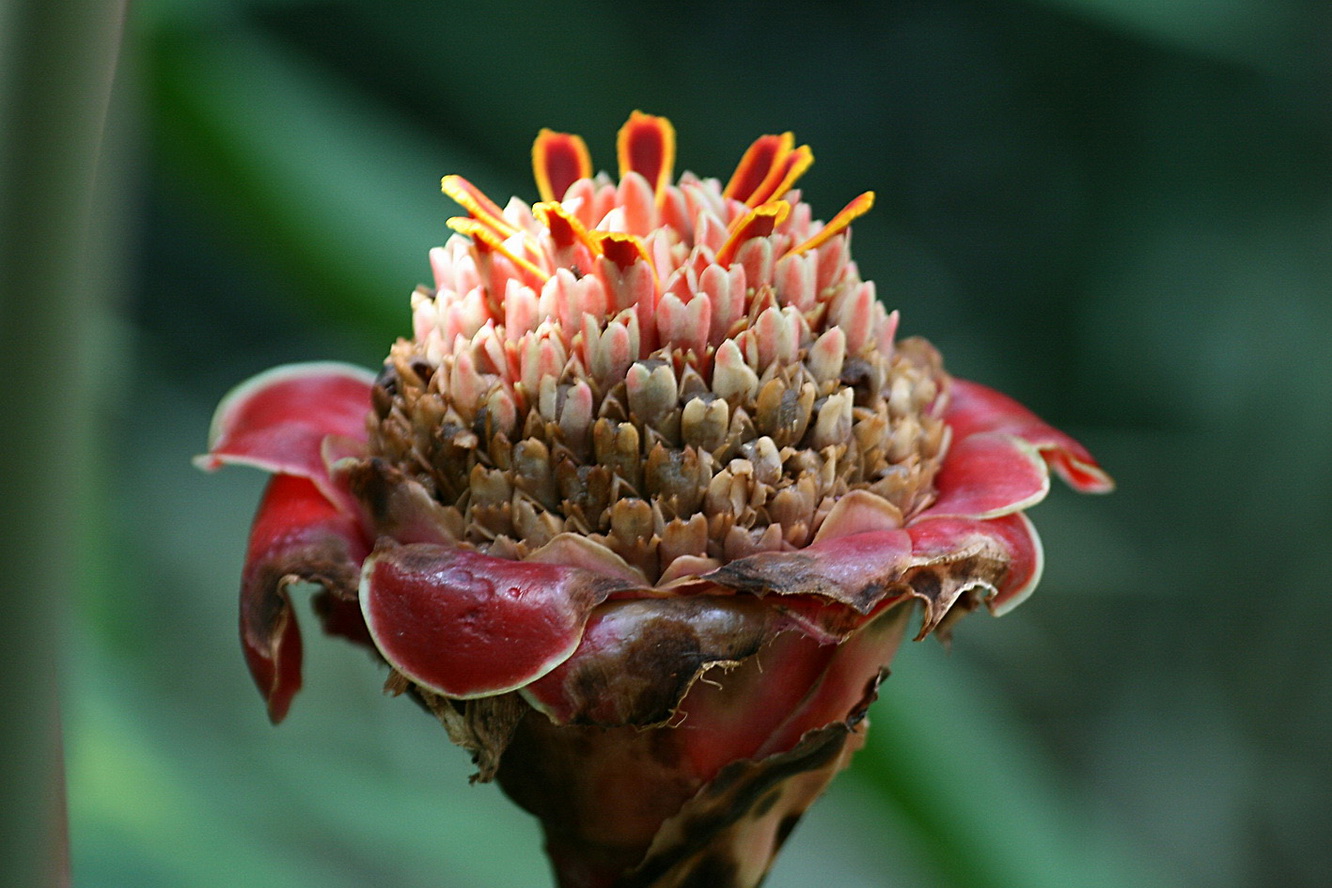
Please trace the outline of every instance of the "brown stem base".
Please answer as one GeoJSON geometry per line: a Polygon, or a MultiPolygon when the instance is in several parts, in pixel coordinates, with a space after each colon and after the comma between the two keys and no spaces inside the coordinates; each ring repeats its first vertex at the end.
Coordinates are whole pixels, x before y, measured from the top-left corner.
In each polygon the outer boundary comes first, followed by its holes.
{"type": "Polygon", "coordinates": [[[755,888],[762,880],[783,843],[806,810],[864,741],[864,723],[852,727],[839,723],[809,732],[791,750],[764,758],[731,763],[707,783],[681,777],[677,729],[554,727],[542,716],[533,712],[520,728],[500,767],[499,782],[514,800],[541,819],[559,888],[755,888]]]}

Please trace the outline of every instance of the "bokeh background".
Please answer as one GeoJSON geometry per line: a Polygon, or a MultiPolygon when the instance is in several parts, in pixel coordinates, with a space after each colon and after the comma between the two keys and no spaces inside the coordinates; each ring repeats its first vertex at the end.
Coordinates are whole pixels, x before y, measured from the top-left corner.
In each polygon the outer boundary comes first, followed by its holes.
{"type": "Polygon", "coordinates": [[[794,835],[768,886],[934,887],[1332,885],[1332,605],[1327,570],[1332,507],[1332,6],[1321,0],[897,0],[893,2],[385,2],[381,0],[145,0],[135,4],[121,56],[95,203],[94,433],[61,676],[76,886],[94,888],[536,886],[548,883],[535,825],[490,786],[468,786],[469,762],[415,706],[380,695],[381,676],[360,651],[307,633],[307,685],[281,728],[270,727],[237,649],[234,600],[246,529],[264,479],[241,468],[206,477],[192,468],[215,403],[235,382],[279,362],[335,358],[373,367],[409,323],[407,300],[455,208],[437,191],[440,175],[459,171],[495,195],[534,197],[527,150],[540,126],[584,133],[599,165],[613,165],[615,131],[633,108],[671,116],[680,136],[678,167],[724,177],[754,135],[791,129],[818,157],[802,188],[825,218],[867,187],[879,202],[855,227],[855,257],[910,333],[931,338],[954,372],[1004,389],[1088,444],[1121,484],[1110,498],[1079,498],[1060,488],[1033,513],[1049,558],[1042,589],[1012,616],[964,620],[949,654],[932,640],[905,650],[873,711],[870,746],[794,835]]]}

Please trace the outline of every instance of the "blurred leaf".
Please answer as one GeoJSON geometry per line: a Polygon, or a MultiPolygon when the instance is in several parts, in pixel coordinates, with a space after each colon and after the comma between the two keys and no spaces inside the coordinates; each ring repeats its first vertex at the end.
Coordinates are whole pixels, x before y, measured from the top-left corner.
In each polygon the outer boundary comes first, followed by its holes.
{"type": "Polygon", "coordinates": [[[331,318],[383,343],[408,329],[407,295],[417,278],[428,276],[425,254],[448,234],[443,221],[456,210],[438,191],[444,173],[465,168],[482,188],[495,185],[482,160],[461,157],[449,146],[428,146],[405,126],[294,55],[279,43],[240,26],[228,26],[223,34],[203,32],[180,26],[150,34],[148,77],[152,89],[157,143],[179,179],[207,193],[238,240],[266,255],[308,285],[290,296],[309,305],[315,317],[331,318]]]}
{"type": "Polygon", "coordinates": [[[0,762],[0,883],[62,888],[70,879],[60,696],[64,638],[61,626],[75,597],[70,591],[79,574],[81,534],[87,521],[88,458],[95,439],[92,355],[102,356],[98,339],[106,282],[93,264],[105,239],[93,233],[94,184],[119,55],[126,3],[51,3],[23,0],[0,4],[0,379],[0,451],[7,465],[0,473],[0,561],[6,568],[0,599],[8,635],[0,655],[3,758],[0,762]],[[59,381],[53,392],[50,367],[53,346],[61,351],[59,381]]]}
{"type": "Polygon", "coordinates": [[[942,646],[931,642],[903,651],[871,712],[870,740],[854,766],[903,812],[930,860],[958,886],[980,888],[1148,888],[1171,883],[1136,857],[1123,839],[1095,828],[1087,812],[1077,813],[1046,765],[1039,744],[1022,729],[1003,699],[987,689],[985,679],[956,660],[946,660],[942,646]]]}
{"type": "Polygon", "coordinates": [[[85,643],[70,694],[69,784],[76,790],[71,803],[72,829],[75,837],[76,871],[86,878],[95,874],[99,888],[139,888],[277,883],[292,888],[353,884],[326,880],[335,873],[314,874],[302,869],[302,861],[243,827],[224,810],[228,796],[208,795],[198,773],[185,770],[159,747],[163,737],[171,736],[153,716],[141,689],[94,678],[113,672],[85,660],[97,647],[85,643]]]}
{"type": "Polygon", "coordinates": [[[1311,28],[1316,28],[1317,5],[1285,0],[1030,0],[1051,7],[1066,9],[1142,38],[1215,59],[1238,63],[1270,72],[1285,72],[1302,69],[1307,60],[1298,57],[1301,47],[1313,48],[1307,44],[1311,28]]]}

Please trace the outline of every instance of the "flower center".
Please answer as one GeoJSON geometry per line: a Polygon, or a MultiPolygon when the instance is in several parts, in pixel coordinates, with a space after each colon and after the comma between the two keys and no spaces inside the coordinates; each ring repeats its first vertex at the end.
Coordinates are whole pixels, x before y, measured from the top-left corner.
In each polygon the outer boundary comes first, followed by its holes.
{"type": "Polygon", "coordinates": [[[542,203],[498,206],[460,177],[446,177],[443,188],[470,212],[449,224],[459,233],[431,254],[436,284],[413,295],[415,337],[395,344],[376,388],[376,420],[370,438],[371,455],[422,487],[437,507],[437,520],[454,538],[500,557],[525,558],[571,534],[621,559],[652,584],[690,576],[756,552],[799,548],[811,542],[835,503],[853,489],[874,494],[886,521],[901,521],[928,505],[947,436],[942,418],[947,379],[934,349],[919,338],[895,343],[896,313],[889,316],[848,257],[849,222],[869,208],[873,195],[861,195],[826,225],[816,223],[792,185],[813,158],[806,146],[793,150],[791,134],[757,139],[726,186],[686,174],[671,185],[675,133],[664,119],[635,114],[619,135],[620,179],[596,175],[580,138],[543,130],[532,152],[542,203]]]}

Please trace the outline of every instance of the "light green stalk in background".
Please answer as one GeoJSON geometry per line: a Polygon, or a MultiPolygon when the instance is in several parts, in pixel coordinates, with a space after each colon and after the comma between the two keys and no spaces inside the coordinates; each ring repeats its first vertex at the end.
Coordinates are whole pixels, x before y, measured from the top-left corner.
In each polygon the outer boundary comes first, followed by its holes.
{"type": "Polygon", "coordinates": [[[89,241],[92,185],[124,19],[124,2],[6,0],[0,7],[0,458],[0,563],[4,563],[3,612],[4,637],[0,647],[0,706],[4,727],[0,773],[0,884],[34,886],[65,885],[69,880],[58,697],[62,615],[76,571],[78,529],[91,423],[89,348],[100,294],[84,264],[89,241]]]}

